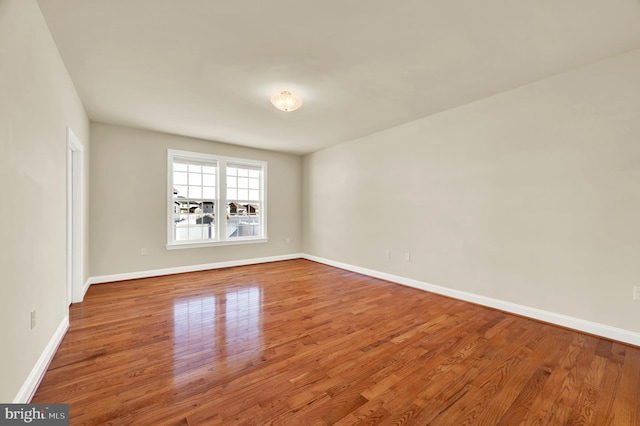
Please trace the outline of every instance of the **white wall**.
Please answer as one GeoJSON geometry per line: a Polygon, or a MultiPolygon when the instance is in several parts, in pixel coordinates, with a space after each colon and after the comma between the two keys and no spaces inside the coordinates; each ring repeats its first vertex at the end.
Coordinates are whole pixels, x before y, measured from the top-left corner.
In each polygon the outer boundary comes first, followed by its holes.
{"type": "Polygon", "coordinates": [[[92,151],[91,186],[91,273],[94,277],[246,259],[285,255],[300,252],[302,245],[301,213],[301,176],[302,160],[300,156],[290,155],[183,137],[92,122],[91,129],[92,151]],[[167,149],[175,149],[257,160],[268,161],[268,242],[251,244],[171,250],[166,250],[167,190],[167,149]],[[147,248],[148,255],[141,256],[141,248],[147,248]]]}
{"type": "Polygon", "coordinates": [[[306,156],[303,163],[304,253],[349,264],[640,333],[640,301],[632,301],[632,287],[640,282],[640,51],[633,51],[565,74],[306,156]],[[411,262],[403,260],[405,251],[411,253],[411,262]],[[391,250],[391,261],[384,258],[385,250],[391,250]]]}
{"type": "MultiPolygon", "coordinates": [[[[55,46],[35,0],[1,0],[0,5],[0,175],[3,198],[0,204],[0,228],[3,244],[0,260],[0,342],[0,402],[13,402],[45,348],[68,313],[66,283],[66,126],[72,128],[85,147],[85,165],[88,172],[89,138],[89,123],[81,103],[55,46]],[[30,312],[33,308],[37,311],[37,325],[30,330],[30,312]]],[[[86,249],[85,260],[90,257],[86,249]]]]}

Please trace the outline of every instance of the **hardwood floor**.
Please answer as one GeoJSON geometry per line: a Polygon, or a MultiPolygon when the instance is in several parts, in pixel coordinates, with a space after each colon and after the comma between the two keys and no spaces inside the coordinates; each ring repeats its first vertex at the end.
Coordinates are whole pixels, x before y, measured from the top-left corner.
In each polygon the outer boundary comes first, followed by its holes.
{"type": "Polygon", "coordinates": [[[640,348],[594,337],[305,260],[279,262],[91,286],[83,303],[71,307],[71,325],[32,402],[37,403],[70,403],[71,424],[155,425],[262,424],[297,425],[405,424],[418,425],[563,425],[567,424],[640,425],[640,348]]]}

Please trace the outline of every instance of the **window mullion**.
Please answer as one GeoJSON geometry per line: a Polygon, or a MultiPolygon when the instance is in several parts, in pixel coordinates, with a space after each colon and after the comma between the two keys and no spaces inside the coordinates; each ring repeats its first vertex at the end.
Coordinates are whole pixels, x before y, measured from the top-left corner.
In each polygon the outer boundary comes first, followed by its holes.
{"type": "Polygon", "coordinates": [[[218,163],[218,185],[217,189],[218,203],[218,207],[217,211],[219,220],[217,222],[219,240],[223,241],[227,240],[227,210],[226,208],[228,204],[226,194],[226,185],[227,181],[226,176],[226,161],[220,160],[218,163]]]}

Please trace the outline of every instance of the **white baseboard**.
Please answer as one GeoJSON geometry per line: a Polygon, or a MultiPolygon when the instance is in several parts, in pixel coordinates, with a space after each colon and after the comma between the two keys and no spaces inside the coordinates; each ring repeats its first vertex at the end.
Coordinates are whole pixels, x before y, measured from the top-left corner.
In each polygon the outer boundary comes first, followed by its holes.
{"type": "Polygon", "coordinates": [[[255,264],[303,258],[303,254],[297,253],[293,254],[239,260],[218,262],[206,264],[193,265],[136,272],[90,277],[87,285],[109,282],[143,278],[189,272],[193,272],[207,270],[255,264]]]}
{"type": "Polygon", "coordinates": [[[14,399],[12,403],[29,403],[40,383],[64,336],[69,327],[69,318],[67,314],[63,319],[51,338],[44,350],[14,399]]]}
{"type": "Polygon", "coordinates": [[[640,346],[640,333],[614,327],[565,315],[513,303],[440,286],[412,279],[373,270],[305,254],[303,258],[365,275],[386,280],[430,292],[481,305],[568,328],[633,345],[640,346]]]}
{"type": "Polygon", "coordinates": [[[91,284],[91,279],[90,276],[84,284],[82,291],[82,297],[80,301],[84,300],[84,297],[89,288],[91,284]]]}
{"type": "Polygon", "coordinates": [[[607,325],[514,303],[461,291],[391,274],[302,253],[285,255],[229,261],[145,271],[92,277],[87,281],[86,288],[92,284],[126,280],[173,274],[206,270],[302,258],[373,277],[378,278],[434,293],[477,304],[572,329],[637,346],[640,346],[640,333],[607,325]]]}

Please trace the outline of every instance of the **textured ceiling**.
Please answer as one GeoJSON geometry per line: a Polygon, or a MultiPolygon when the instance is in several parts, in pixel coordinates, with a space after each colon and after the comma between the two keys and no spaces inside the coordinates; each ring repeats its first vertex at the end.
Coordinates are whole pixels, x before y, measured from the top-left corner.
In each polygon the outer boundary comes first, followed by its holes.
{"type": "Polygon", "coordinates": [[[41,10],[91,120],[261,148],[303,154],[424,117],[640,47],[640,3],[636,0],[402,0],[326,0],[322,1],[264,0],[217,1],[209,0],[38,0],[41,10]],[[268,99],[273,92],[286,88],[301,94],[305,105],[297,112],[285,113],[273,108],[268,99]]]}

